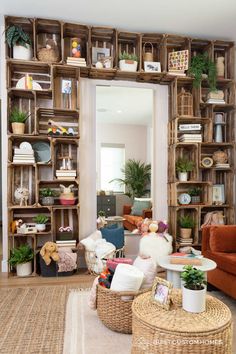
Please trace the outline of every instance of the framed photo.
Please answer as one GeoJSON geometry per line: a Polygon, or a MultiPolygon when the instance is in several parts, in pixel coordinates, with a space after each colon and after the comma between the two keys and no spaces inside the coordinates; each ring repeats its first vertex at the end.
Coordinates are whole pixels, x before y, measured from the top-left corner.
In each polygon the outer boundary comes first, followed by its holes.
{"type": "Polygon", "coordinates": [[[171,293],[173,286],[172,282],[171,284],[170,282],[158,277],[156,277],[153,284],[152,291],[152,295],[153,303],[167,310],[169,310],[171,302],[171,293]]]}
{"type": "Polygon", "coordinates": [[[72,89],[72,85],[71,80],[68,80],[62,79],[61,90],[62,93],[65,94],[71,94],[72,89]]]}
{"type": "Polygon", "coordinates": [[[99,61],[100,61],[106,57],[109,57],[110,55],[110,49],[108,48],[102,48],[96,47],[92,47],[92,64],[94,65],[99,61]]]}
{"type": "Polygon", "coordinates": [[[161,72],[161,66],[160,62],[156,62],[144,61],[144,68],[145,72],[161,72]]]}
{"type": "Polygon", "coordinates": [[[174,51],[169,53],[168,58],[168,67],[169,71],[183,71],[183,72],[188,69],[188,63],[189,55],[188,50],[184,50],[180,51],[174,51]]]}
{"type": "Polygon", "coordinates": [[[104,68],[109,69],[113,68],[112,67],[112,57],[110,56],[106,57],[105,55],[104,59],[103,57],[101,61],[102,63],[104,68]]]}
{"type": "Polygon", "coordinates": [[[213,193],[212,198],[213,204],[220,205],[225,204],[225,195],[224,184],[216,184],[214,185],[213,186],[213,193]]]}

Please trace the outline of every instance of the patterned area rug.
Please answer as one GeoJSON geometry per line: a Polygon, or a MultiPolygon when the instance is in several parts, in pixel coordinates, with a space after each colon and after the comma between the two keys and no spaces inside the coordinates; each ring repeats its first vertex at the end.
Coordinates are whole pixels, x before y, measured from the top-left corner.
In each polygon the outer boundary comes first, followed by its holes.
{"type": "Polygon", "coordinates": [[[64,324],[66,303],[69,291],[66,286],[56,286],[52,287],[32,287],[0,289],[0,354],[32,354],[43,354],[47,353],[54,354],[61,354],[63,347],[64,324]]]}

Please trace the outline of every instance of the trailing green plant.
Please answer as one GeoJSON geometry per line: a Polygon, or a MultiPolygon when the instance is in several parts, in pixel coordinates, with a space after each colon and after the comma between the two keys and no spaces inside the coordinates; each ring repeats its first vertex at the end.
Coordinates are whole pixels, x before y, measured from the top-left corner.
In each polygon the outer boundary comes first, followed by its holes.
{"type": "Polygon", "coordinates": [[[55,192],[50,188],[43,188],[45,189],[41,189],[40,192],[40,196],[43,197],[53,197],[55,196],[55,192]]]}
{"type": "Polygon", "coordinates": [[[192,229],[194,228],[195,224],[195,222],[193,218],[189,215],[184,215],[179,218],[178,222],[181,228],[192,229]]]}
{"type": "Polygon", "coordinates": [[[197,269],[190,265],[186,265],[183,269],[184,269],[180,276],[184,283],[184,287],[191,290],[202,290],[207,283],[205,279],[205,276],[203,271],[197,269]]]}
{"type": "Polygon", "coordinates": [[[14,267],[18,264],[21,264],[26,263],[30,261],[34,258],[34,254],[32,249],[31,248],[28,244],[23,244],[16,248],[13,248],[10,252],[10,256],[8,261],[10,265],[14,267]]]}
{"type": "Polygon", "coordinates": [[[137,161],[133,159],[130,159],[126,161],[124,168],[121,169],[121,171],[124,175],[124,179],[118,178],[114,179],[109,183],[116,181],[121,185],[125,185],[126,189],[126,193],[125,194],[132,198],[137,197],[142,197],[146,195],[151,190],[148,187],[150,183],[151,179],[151,165],[149,164],[141,163],[141,161],[137,161]]]}
{"type": "Polygon", "coordinates": [[[11,112],[10,117],[10,122],[13,123],[25,123],[28,117],[29,117],[28,113],[25,112],[20,110],[19,108],[15,107],[14,107],[11,112]]]}
{"type": "Polygon", "coordinates": [[[203,73],[207,75],[207,80],[209,85],[210,91],[216,91],[216,83],[217,73],[216,64],[208,57],[208,53],[206,52],[202,54],[196,54],[198,55],[192,57],[190,66],[188,70],[188,74],[194,77],[193,86],[197,88],[199,88],[201,84],[202,77],[203,73]]]}
{"type": "Polygon", "coordinates": [[[129,54],[128,52],[124,51],[122,52],[124,53],[120,53],[119,56],[119,60],[129,60],[138,61],[138,58],[136,54],[129,54]]]}
{"type": "Polygon", "coordinates": [[[179,172],[190,172],[194,169],[195,165],[194,161],[189,160],[187,157],[180,157],[176,162],[176,171],[179,172]]]}
{"type": "Polygon", "coordinates": [[[101,210],[98,212],[98,216],[103,217],[105,217],[106,216],[105,211],[101,210]]]}
{"type": "Polygon", "coordinates": [[[25,32],[21,26],[17,25],[11,25],[13,26],[9,26],[6,30],[6,41],[9,47],[11,48],[16,45],[18,45],[23,46],[27,48],[27,44],[30,45],[31,45],[31,40],[29,35],[25,32]]]}
{"type": "Polygon", "coordinates": [[[47,216],[42,214],[38,214],[37,216],[33,218],[33,221],[37,224],[46,224],[49,219],[47,216]]]}
{"type": "Polygon", "coordinates": [[[188,190],[188,194],[191,196],[200,196],[202,190],[201,187],[193,187],[188,190]]]}

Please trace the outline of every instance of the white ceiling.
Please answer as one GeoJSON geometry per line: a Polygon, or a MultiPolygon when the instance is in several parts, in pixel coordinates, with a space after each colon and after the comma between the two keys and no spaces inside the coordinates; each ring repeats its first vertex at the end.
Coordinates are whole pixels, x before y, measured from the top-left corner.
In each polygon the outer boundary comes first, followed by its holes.
{"type": "Polygon", "coordinates": [[[0,0],[0,13],[13,15],[51,18],[62,19],[68,21],[83,23],[90,25],[105,25],[127,30],[132,31],[145,32],[152,31],[162,33],[174,33],[205,38],[213,38],[236,40],[236,0],[198,0],[194,1],[188,0],[176,0],[162,1],[158,0],[136,1],[118,0],[120,1],[104,0],[32,0],[0,0]]]}
{"type": "Polygon", "coordinates": [[[153,93],[151,89],[135,88],[121,87],[107,86],[109,87],[101,86],[96,86],[96,117],[98,123],[123,124],[142,125],[152,125],[153,100],[153,93]]]}

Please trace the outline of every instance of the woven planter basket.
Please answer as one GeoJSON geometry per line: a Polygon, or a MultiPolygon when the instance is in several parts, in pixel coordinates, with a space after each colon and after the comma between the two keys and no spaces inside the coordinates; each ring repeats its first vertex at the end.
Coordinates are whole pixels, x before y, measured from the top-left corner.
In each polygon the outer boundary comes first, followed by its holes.
{"type": "Polygon", "coordinates": [[[139,295],[151,289],[144,289],[137,292],[121,292],[113,291],[109,289],[105,288],[98,284],[97,287],[97,313],[99,318],[105,326],[114,331],[127,334],[132,334],[132,304],[134,299],[139,295]],[[129,300],[121,299],[128,296],[132,298],[129,300]]]}

